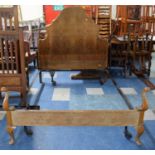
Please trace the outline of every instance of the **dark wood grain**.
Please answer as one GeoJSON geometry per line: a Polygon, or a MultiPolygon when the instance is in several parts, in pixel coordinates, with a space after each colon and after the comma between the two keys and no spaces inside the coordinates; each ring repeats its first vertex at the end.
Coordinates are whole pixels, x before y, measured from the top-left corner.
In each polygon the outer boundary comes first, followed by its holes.
{"type": "Polygon", "coordinates": [[[99,32],[98,24],[97,26],[93,20],[85,15],[85,11],[79,7],[73,7],[64,9],[58,18],[52,23],[46,27],[46,34],[44,39],[39,39],[39,45],[38,62],[40,70],[75,70],[96,69],[103,69],[107,67],[108,62],[108,41],[98,38],[99,32]]]}

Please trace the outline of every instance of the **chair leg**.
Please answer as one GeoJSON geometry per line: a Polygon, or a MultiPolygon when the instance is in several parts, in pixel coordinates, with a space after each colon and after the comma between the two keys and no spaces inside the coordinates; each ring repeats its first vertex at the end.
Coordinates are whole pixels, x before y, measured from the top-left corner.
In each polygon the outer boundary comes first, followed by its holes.
{"type": "Polygon", "coordinates": [[[125,79],[127,75],[126,70],[126,65],[124,68],[124,77],[125,79]]]}
{"type": "Polygon", "coordinates": [[[146,69],[145,60],[146,62],[145,57],[142,56],[141,60],[142,58],[142,71],[144,75],[146,73],[146,69]]]}
{"type": "Polygon", "coordinates": [[[127,71],[128,65],[127,64],[127,60],[125,60],[124,65],[124,77],[125,79],[127,75],[127,71]]]}
{"type": "Polygon", "coordinates": [[[39,80],[41,84],[42,82],[42,71],[39,71],[39,80]]]}
{"type": "Polygon", "coordinates": [[[144,57],[142,56],[139,57],[140,61],[140,70],[139,71],[144,75],[146,71],[144,61],[144,57]]]}
{"type": "Polygon", "coordinates": [[[128,64],[128,68],[129,76],[132,76],[132,63],[133,63],[132,59],[130,59],[128,64]]]}
{"type": "Polygon", "coordinates": [[[35,69],[36,67],[36,60],[33,61],[34,67],[35,69]]]}
{"type": "Polygon", "coordinates": [[[148,78],[150,75],[151,67],[151,63],[152,57],[151,54],[148,59],[149,63],[148,61],[148,78]]]}
{"type": "Polygon", "coordinates": [[[101,70],[99,71],[100,75],[100,81],[99,81],[102,86],[108,79],[109,77],[109,72],[106,68],[105,70],[101,70]]]}
{"type": "Polygon", "coordinates": [[[25,106],[26,108],[27,104],[27,99],[26,95],[27,97],[25,89],[22,93],[21,91],[21,106],[25,106]]]}
{"type": "Polygon", "coordinates": [[[29,72],[28,74],[29,71],[26,72],[27,84],[28,89],[29,87],[29,72]]]}

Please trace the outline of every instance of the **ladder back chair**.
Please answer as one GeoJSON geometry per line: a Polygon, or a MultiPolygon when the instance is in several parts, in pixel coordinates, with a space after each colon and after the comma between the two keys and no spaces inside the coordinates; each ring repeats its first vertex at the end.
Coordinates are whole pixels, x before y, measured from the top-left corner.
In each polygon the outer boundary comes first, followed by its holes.
{"type": "Polygon", "coordinates": [[[133,63],[133,70],[135,73],[144,75],[145,74],[149,76],[150,74],[151,63],[152,45],[153,36],[154,35],[150,34],[137,35],[139,34],[135,35],[135,38],[133,42],[132,58],[133,62],[132,65],[133,63]]]}
{"type": "Polygon", "coordinates": [[[25,67],[25,59],[24,46],[23,35],[22,31],[19,27],[18,14],[18,6],[12,6],[14,7],[0,8],[0,88],[2,87],[6,87],[9,91],[13,91],[20,92],[22,102],[21,104],[25,106],[26,104],[26,97],[27,83],[25,67]]]}

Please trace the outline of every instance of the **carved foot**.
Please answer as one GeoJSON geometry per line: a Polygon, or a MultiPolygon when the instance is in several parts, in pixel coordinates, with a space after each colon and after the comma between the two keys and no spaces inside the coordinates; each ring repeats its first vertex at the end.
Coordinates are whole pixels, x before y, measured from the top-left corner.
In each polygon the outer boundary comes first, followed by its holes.
{"type": "Polygon", "coordinates": [[[132,137],[132,135],[129,131],[127,127],[125,127],[124,134],[125,136],[129,141],[132,137]]]}
{"type": "Polygon", "coordinates": [[[15,143],[14,137],[10,137],[9,144],[12,145],[15,143]]]}
{"type": "Polygon", "coordinates": [[[138,137],[135,137],[135,141],[137,145],[142,145],[142,143],[138,137]]]}
{"type": "Polygon", "coordinates": [[[14,135],[14,131],[13,127],[8,127],[7,130],[9,134],[10,137],[9,144],[11,144],[11,145],[15,143],[14,135]]]}
{"type": "Polygon", "coordinates": [[[56,81],[54,81],[54,77],[55,71],[50,71],[51,79],[52,85],[55,86],[56,86],[56,81]]]}
{"type": "Polygon", "coordinates": [[[144,126],[139,126],[137,129],[137,134],[135,138],[135,140],[137,144],[137,145],[141,145],[142,143],[140,140],[140,138],[144,131],[144,126]]]}
{"type": "Polygon", "coordinates": [[[31,136],[33,133],[32,129],[30,127],[26,126],[24,126],[24,130],[26,134],[26,135],[31,136]]]}
{"type": "Polygon", "coordinates": [[[99,80],[100,84],[103,85],[107,80],[108,79],[103,79],[103,78],[99,80]]]}
{"type": "Polygon", "coordinates": [[[51,81],[53,86],[56,86],[56,81],[51,81]]]}
{"type": "Polygon", "coordinates": [[[99,81],[102,86],[108,79],[109,77],[109,72],[106,68],[104,71],[101,71],[100,75],[101,73],[100,77],[101,77],[99,81]]]}

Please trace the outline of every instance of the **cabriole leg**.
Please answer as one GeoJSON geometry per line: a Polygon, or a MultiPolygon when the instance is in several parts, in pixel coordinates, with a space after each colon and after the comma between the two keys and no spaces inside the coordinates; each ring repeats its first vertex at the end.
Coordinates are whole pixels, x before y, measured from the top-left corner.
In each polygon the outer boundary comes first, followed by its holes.
{"type": "Polygon", "coordinates": [[[140,126],[138,126],[137,129],[137,134],[135,138],[136,143],[139,145],[141,145],[142,144],[140,140],[140,138],[144,131],[144,126],[142,125],[140,126]]]}
{"type": "Polygon", "coordinates": [[[14,131],[13,127],[7,127],[7,132],[8,132],[10,137],[9,144],[14,144],[15,142],[14,135],[14,131]]]}
{"type": "Polygon", "coordinates": [[[52,85],[55,86],[56,86],[56,81],[54,81],[54,77],[55,71],[50,71],[51,79],[52,85]]]}

